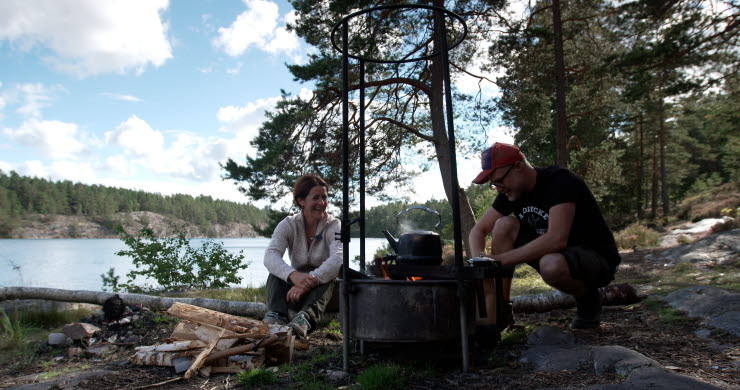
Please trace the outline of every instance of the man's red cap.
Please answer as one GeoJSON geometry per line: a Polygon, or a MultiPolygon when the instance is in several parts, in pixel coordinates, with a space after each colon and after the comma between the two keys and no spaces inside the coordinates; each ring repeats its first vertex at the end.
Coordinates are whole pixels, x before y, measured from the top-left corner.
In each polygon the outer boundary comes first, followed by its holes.
{"type": "Polygon", "coordinates": [[[494,170],[500,167],[509,165],[524,159],[525,157],[518,147],[514,145],[498,142],[491,147],[484,150],[481,155],[481,161],[482,171],[472,182],[476,184],[483,184],[489,181],[490,177],[494,170]]]}

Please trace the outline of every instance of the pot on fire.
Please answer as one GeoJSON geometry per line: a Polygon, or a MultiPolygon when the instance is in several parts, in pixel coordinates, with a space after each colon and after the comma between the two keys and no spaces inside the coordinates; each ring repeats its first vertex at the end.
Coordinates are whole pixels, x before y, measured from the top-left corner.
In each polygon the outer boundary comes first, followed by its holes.
{"type": "MultiPolygon", "coordinates": [[[[382,231],[392,248],[397,253],[396,263],[400,265],[439,265],[442,261],[442,244],[441,237],[436,233],[432,231],[413,231],[402,234],[397,241],[387,229],[382,231]]],[[[439,218],[439,222],[435,225],[434,229],[438,229],[441,223],[441,217],[438,211],[422,206],[412,206],[398,213],[396,218],[409,211],[415,209],[419,209],[434,214],[439,218]]]]}

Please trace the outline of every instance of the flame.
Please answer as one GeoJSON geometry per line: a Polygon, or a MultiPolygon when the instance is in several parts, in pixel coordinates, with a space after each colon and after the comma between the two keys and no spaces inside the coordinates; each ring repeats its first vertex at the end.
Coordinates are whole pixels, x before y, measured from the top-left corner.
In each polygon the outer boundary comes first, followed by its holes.
{"type": "Polygon", "coordinates": [[[388,265],[384,264],[380,264],[380,269],[382,273],[385,280],[391,280],[391,277],[390,277],[386,267],[388,265]]]}
{"type": "Polygon", "coordinates": [[[421,280],[424,278],[422,277],[410,276],[412,277],[406,277],[406,280],[409,281],[416,281],[421,280]]]}

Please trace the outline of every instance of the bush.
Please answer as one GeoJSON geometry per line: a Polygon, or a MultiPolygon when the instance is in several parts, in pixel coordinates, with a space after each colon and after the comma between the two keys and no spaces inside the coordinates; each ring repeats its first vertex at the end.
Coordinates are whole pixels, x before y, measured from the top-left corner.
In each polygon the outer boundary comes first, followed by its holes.
{"type": "MultiPolygon", "coordinates": [[[[180,291],[190,289],[222,288],[241,282],[241,277],[237,277],[237,271],[248,268],[249,262],[243,262],[244,256],[241,250],[237,256],[227,251],[222,244],[211,241],[206,241],[201,248],[192,248],[182,232],[176,238],[157,238],[149,227],[144,227],[140,233],[140,237],[134,237],[124,232],[122,239],[129,249],[116,252],[116,255],[131,257],[136,269],[131,271],[127,274],[128,282],[117,286],[128,291],[139,291],[143,288],[134,284],[136,277],[141,276],[155,280],[164,291],[180,291]]],[[[105,287],[107,281],[109,286],[114,287],[118,284],[117,279],[110,270],[107,275],[101,275],[105,287]]]]}
{"type": "Polygon", "coordinates": [[[654,230],[653,230],[638,223],[635,223],[628,226],[616,234],[615,238],[617,245],[620,250],[632,249],[636,247],[645,248],[655,247],[658,245],[660,234],[654,230]]]}
{"type": "Polygon", "coordinates": [[[373,365],[365,370],[358,376],[357,380],[363,390],[381,390],[404,389],[406,384],[404,379],[405,377],[403,368],[397,365],[373,365]]]}

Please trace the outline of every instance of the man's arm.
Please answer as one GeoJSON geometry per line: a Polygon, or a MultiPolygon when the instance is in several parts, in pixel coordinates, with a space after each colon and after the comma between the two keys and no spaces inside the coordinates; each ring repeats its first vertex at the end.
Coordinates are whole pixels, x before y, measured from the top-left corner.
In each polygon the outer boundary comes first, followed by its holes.
{"type": "Polygon", "coordinates": [[[574,218],[576,204],[571,202],[555,205],[549,211],[548,231],[543,235],[523,246],[501,254],[493,256],[494,259],[501,261],[502,265],[511,266],[540,258],[546,254],[559,252],[567,246],[569,236],[574,218]]]}
{"type": "Polygon", "coordinates": [[[500,218],[504,216],[492,207],[491,206],[477,222],[469,234],[469,246],[471,253],[468,254],[470,258],[476,257],[485,250],[486,237],[491,233],[496,222],[500,218]]]}

